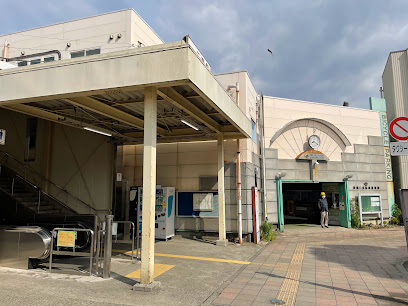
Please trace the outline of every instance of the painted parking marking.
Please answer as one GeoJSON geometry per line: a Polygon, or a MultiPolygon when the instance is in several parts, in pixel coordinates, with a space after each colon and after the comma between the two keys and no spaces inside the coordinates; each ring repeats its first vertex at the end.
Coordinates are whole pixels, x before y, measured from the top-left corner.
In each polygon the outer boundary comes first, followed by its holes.
{"type": "MultiPolygon", "coordinates": [[[[164,273],[175,267],[175,265],[159,264],[154,263],[154,278],[155,278],[164,273]]],[[[141,271],[141,269],[139,269],[126,275],[126,277],[140,279],[141,271]]]]}
{"type": "MultiPolygon", "coordinates": [[[[185,259],[197,260],[206,261],[217,262],[232,263],[244,265],[248,265],[252,263],[248,261],[231,260],[227,259],[216,258],[212,258],[193,256],[179,255],[173,254],[155,253],[155,256],[162,257],[180,258],[185,259]]],[[[122,253],[129,254],[129,256],[132,252],[131,251],[119,250],[113,250],[113,252],[118,253],[122,253]]]]}

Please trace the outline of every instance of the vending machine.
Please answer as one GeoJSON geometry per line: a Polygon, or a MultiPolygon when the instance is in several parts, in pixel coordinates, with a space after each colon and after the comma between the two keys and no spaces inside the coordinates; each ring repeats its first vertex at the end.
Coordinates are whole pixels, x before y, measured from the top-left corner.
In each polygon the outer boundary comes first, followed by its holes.
{"type": "MultiPolygon", "coordinates": [[[[175,232],[175,187],[162,187],[160,188],[156,188],[155,215],[155,239],[161,239],[166,240],[174,236],[175,232]]],[[[139,232],[141,235],[142,227],[143,193],[143,187],[138,187],[137,197],[138,199],[137,207],[138,211],[138,219],[137,223],[139,228],[139,232]]]]}

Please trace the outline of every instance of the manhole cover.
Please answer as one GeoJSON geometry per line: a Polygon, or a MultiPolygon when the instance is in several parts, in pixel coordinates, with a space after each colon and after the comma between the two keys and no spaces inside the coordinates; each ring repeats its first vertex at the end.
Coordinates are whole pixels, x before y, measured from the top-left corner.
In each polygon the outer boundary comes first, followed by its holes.
{"type": "Polygon", "coordinates": [[[274,305],[285,305],[285,302],[281,300],[277,300],[273,299],[272,301],[271,299],[271,304],[274,305]]]}

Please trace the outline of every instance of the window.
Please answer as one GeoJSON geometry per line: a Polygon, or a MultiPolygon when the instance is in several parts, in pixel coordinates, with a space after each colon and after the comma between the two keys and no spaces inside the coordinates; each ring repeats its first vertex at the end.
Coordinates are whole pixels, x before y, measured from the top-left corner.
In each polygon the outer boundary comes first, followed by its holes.
{"type": "Polygon", "coordinates": [[[251,119],[251,123],[252,131],[251,139],[256,143],[257,143],[257,129],[255,121],[251,119]]]}
{"type": "Polygon", "coordinates": [[[30,63],[30,65],[40,64],[41,63],[41,59],[34,59],[36,60],[31,60],[30,63]]]}
{"type": "Polygon", "coordinates": [[[86,56],[97,55],[95,54],[100,54],[100,49],[93,49],[91,50],[87,50],[85,51],[86,55],[86,56]]]}
{"type": "Polygon", "coordinates": [[[50,62],[55,60],[55,58],[53,57],[44,57],[44,62],[50,62]]]}
{"type": "Polygon", "coordinates": [[[27,120],[26,133],[26,145],[25,150],[24,161],[35,161],[36,145],[37,125],[37,118],[28,118],[27,120]]]}
{"type": "Polygon", "coordinates": [[[23,60],[17,63],[19,64],[16,64],[20,67],[24,66],[33,65],[44,63],[48,62],[55,61],[55,57],[53,56],[47,56],[49,57],[32,58],[34,59],[23,60]]]}
{"type": "Polygon", "coordinates": [[[83,50],[79,51],[71,52],[71,58],[74,58],[88,56],[99,54],[101,53],[101,49],[99,48],[95,49],[83,50]]]}
{"type": "Polygon", "coordinates": [[[79,51],[75,52],[72,52],[71,54],[71,58],[74,58],[81,57],[85,56],[85,51],[79,51]]]}

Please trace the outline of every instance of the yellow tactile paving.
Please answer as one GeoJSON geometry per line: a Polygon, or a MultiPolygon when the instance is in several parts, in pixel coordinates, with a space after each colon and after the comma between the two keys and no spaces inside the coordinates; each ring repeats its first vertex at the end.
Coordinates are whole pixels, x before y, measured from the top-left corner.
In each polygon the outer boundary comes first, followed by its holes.
{"type": "Polygon", "coordinates": [[[277,299],[285,302],[285,305],[294,305],[299,283],[302,265],[303,260],[305,251],[305,244],[303,243],[297,245],[286,275],[278,294],[277,299]]]}
{"type": "MultiPolygon", "coordinates": [[[[155,278],[171,269],[175,267],[175,265],[158,264],[154,264],[154,278],[155,278]]],[[[140,279],[141,269],[139,269],[127,275],[126,276],[126,277],[140,279]]]]}
{"type": "MultiPolygon", "coordinates": [[[[206,261],[218,262],[231,263],[246,265],[252,264],[250,263],[252,262],[244,261],[233,260],[217,258],[212,258],[193,256],[179,255],[173,254],[155,253],[155,256],[162,257],[168,257],[177,258],[188,259],[206,261]]],[[[131,255],[131,251],[119,250],[113,250],[113,252],[120,253],[124,253],[130,255],[131,255]]]]}
{"type": "Polygon", "coordinates": [[[207,261],[217,262],[232,263],[246,265],[248,265],[252,262],[233,260],[226,259],[214,258],[201,257],[193,256],[177,255],[171,254],[155,253],[155,256],[168,257],[178,258],[189,259],[207,261]]]}

